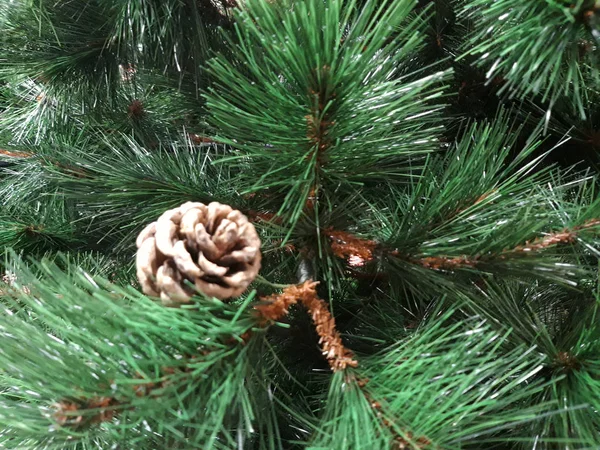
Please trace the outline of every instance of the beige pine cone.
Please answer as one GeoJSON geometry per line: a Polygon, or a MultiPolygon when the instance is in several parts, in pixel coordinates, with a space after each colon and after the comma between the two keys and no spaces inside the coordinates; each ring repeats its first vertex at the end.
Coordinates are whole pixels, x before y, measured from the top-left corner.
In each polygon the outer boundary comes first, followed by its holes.
{"type": "Polygon", "coordinates": [[[138,278],[145,294],[160,297],[164,304],[187,303],[194,294],[194,290],[186,284],[185,279],[206,295],[224,299],[241,295],[257,275],[260,269],[261,256],[260,249],[261,242],[254,227],[240,211],[234,210],[229,206],[214,202],[207,205],[201,203],[187,202],[179,207],[165,212],[157,220],[146,227],[139,235],[136,242],[138,249],[136,260],[138,278]]]}

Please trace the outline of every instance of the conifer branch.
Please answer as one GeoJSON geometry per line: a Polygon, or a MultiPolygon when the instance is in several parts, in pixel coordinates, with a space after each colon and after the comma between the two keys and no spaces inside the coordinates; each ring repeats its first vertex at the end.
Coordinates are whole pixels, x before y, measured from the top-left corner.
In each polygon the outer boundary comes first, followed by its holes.
{"type": "Polygon", "coordinates": [[[310,3],[298,8],[280,8],[278,4],[249,2],[239,13],[238,20],[252,25],[240,27],[240,38],[258,45],[236,46],[231,49],[248,70],[244,73],[233,67],[220,55],[210,61],[209,70],[216,80],[206,96],[210,123],[221,132],[219,139],[232,147],[232,152],[223,160],[240,166],[240,182],[256,193],[271,189],[278,197],[279,214],[294,228],[303,215],[313,216],[318,204],[320,213],[333,211],[333,203],[321,201],[331,193],[326,187],[333,184],[353,190],[356,183],[371,180],[396,179],[410,175],[425,155],[437,148],[435,132],[441,107],[436,104],[442,90],[441,82],[448,76],[448,72],[400,76],[395,58],[419,46],[413,27],[418,21],[405,21],[412,9],[409,3],[392,3],[385,9],[369,3],[360,13],[353,2],[345,13],[342,2],[330,8],[324,4],[310,3]],[[278,23],[286,23],[295,33],[280,27],[278,23]],[[266,44],[270,52],[255,51],[266,44]],[[329,33],[314,33],[319,29],[328,29],[329,33]],[[256,132],[256,126],[263,130],[259,136],[256,132]],[[373,148],[371,152],[364,152],[365,147],[373,148]],[[380,69],[371,71],[374,64],[380,69]]]}
{"type": "MultiPolygon", "coordinates": [[[[70,428],[74,430],[80,430],[104,422],[111,422],[117,413],[127,410],[132,410],[136,408],[134,400],[144,397],[160,397],[166,388],[179,382],[184,386],[186,381],[181,378],[192,374],[193,370],[189,365],[200,361],[199,356],[188,360],[184,366],[177,368],[166,367],[162,370],[163,376],[155,382],[144,380],[140,375],[139,384],[131,384],[132,397],[122,396],[95,396],[90,398],[66,399],[52,405],[54,411],[52,417],[57,426],[70,428]]],[[[204,350],[204,356],[211,352],[204,350]]]]}
{"type": "Polygon", "coordinates": [[[24,253],[29,263],[10,252],[0,267],[0,448],[193,448],[276,450],[286,448],[420,450],[568,446],[600,449],[600,346],[595,288],[600,238],[600,204],[594,170],[560,169],[554,149],[572,137],[579,149],[600,149],[600,134],[597,130],[600,0],[141,0],[74,2],[17,0],[0,2],[0,21],[4,30],[0,62],[0,247],[24,253]],[[200,294],[179,308],[168,308],[138,291],[131,268],[132,245],[141,225],[187,200],[233,204],[260,228],[262,248],[261,284],[271,290],[257,302],[256,291],[226,302],[200,294]],[[499,103],[512,108],[494,113],[499,103]]]}
{"type": "MultiPolygon", "coordinates": [[[[302,303],[312,316],[324,355],[328,361],[333,371],[343,370],[349,367],[356,367],[358,362],[353,359],[353,353],[344,347],[340,336],[335,327],[335,321],[329,312],[326,303],[317,297],[316,288],[318,282],[308,280],[301,285],[293,285],[287,288],[280,294],[276,294],[263,298],[265,303],[254,306],[261,327],[267,326],[272,322],[280,319],[289,312],[289,307],[298,302],[302,303]]],[[[198,363],[198,357],[192,358],[179,369],[171,368],[164,368],[162,377],[157,382],[145,382],[141,379],[139,384],[131,384],[135,397],[120,399],[116,396],[96,396],[85,399],[66,399],[58,402],[53,405],[55,411],[52,416],[56,424],[61,427],[69,427],[76,431],[103,422],[110,422],[118,412],[134,408],[132,399],[159,395],[163,389],[174,383],[174,378],[193,372],[188,363],[198,363]]],[[[251,329],[239,336],[243,345],[251,338],[251,329]]],[[[240,341],[232,338],[225,341],[231,345],[240,341]]],[[[208,355],[210,351],[204,351],[202,355],[208,355]]]]}
{"type": "MultiPolygon", "coordinates": [[[[478,24],[465,46],[466,54],[478,56],[477,64],[486,69],[486,77],[489,83],[499,76],[506,80],[499,92],[522,98],[528,95],[541,95],[542,101],[550,103],[551,108],[561,96],[568,96],[573,107],[581,117],[585,117],[584,105],[586,94],[584,94],[588,68],[581,62],[579,49],[582,33],[588,34],[585,28],[595,37],[599,35],[596,23],[597,7],[591,6],[589,1],[566,2],[550,0],[500,0],[491,4],[486,0],[467,0],[458,16],[478,24]]],[[[588,54],[586,58],[592,71],[597,61],[596,55],[588,54]]]]}
{"type": "Polygon", "coordinates": [[[429,439],[423,436],[419,437],[415,439],[414,435],[409,431],[399,435],[389,413],[386,413],[384,406],[379,401],[374,400],[367,388],[369,382],[368,378],[362,378],[357,380],[355,379],[356,384],[361,390],[368,401],[376,416],[394,437],[393,438],[392,450],[402,450],[406,449],[417,450],[424,450],[432,443],[429,439]]]}
{"type": "Polygon", "coordinates": [[[491,262],[495,259],[504,260],[510,258],[537,254],[547,249],[576,242],[580,233],[600,226],[600,219],[588,219],[583,224],[570,228],[566,228],[561,231],[546,234],[546,235],[491,255],[433,256],[424,257],[404,255],[396,249],[386,249],[374,241],[359,238],[347,232],[328,229],[327,234],[331,241],[331,248],[334,254],[341,258],[348,258],[349,265],[355,265],[351,261],[370,261],[374,259],[373,253],[376,248],[381,249],[381,254],[399,258],[432,270],[445,270],[449,271],[464,268],[476,268],[479,264],[491,262]]]}
{"type": "MultiPolygon", "coordinates": [[[[53,158],[49,158],[47,161],[50,167],[55,167],[63,170],[65,174],[73,176],[79,178],[89,177],[89,174],[83,169],[75,166],[64,164],[53,158]]],[[[34,153],[21,151],[13,151],[4,149],[0,149],[0,155],[6,156],[12,158],[16,158],[23,159],[35,157],[34,153]]]]}
{"type": "MultiPolygon", "coordinates": [[[[410,258],[410,261],[427,268],[435,270],[451,270],[463,268],[475,268],[481,263],[486,263],[498,259],[503,260],[511,258],[537,254],[552,247],[573,243],[575,242],[580,232],[586,230],[596,227],[600,225],[600,219],[590,219],[583,224],[569,229],[564,229],[561,231],[550,233],[519,245],[496,254],[481,256],[480,255],[451,257],[445,256],[439,256],[416,258],[410,258]]],[[[398,256],[398,252],[394,251],[391,254],[398,256]]]]}

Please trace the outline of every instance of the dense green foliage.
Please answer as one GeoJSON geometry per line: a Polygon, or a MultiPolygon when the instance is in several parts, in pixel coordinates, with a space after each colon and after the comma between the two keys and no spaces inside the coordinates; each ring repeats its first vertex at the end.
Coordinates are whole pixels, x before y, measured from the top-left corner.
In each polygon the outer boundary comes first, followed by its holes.
{"type": "Polygon", "coordinates": [[[600,133],[600,2],[593,0],[225,0],[0,0],[0,355],[0,448],[13,449],[360,449],[600,449],[600,329],[598,324],[600,235],[599,161],[600,133]],[[242,297],[225,302],[198,294],[190,304],[172,309],[141,293],[134,271],[135,236],[160,214],[187,201],[226,203],[248,215],[260,233],[263,258],[261,274],[242,297]],[[265,296],[313,277],[357,366],[332,371],[323,356],[310,315],[299,305],[275,323],[262,322],[255,309],[265,296]]]}

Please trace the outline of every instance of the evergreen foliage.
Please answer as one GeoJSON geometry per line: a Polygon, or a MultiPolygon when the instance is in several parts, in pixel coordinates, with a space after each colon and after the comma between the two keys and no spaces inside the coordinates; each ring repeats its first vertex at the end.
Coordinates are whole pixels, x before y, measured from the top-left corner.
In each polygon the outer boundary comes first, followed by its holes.
{"type": "Polygon", "coordinates": [[[529,94],[540,94],[542,101],[549,101],[550,106],[561,96],[570,96],[576,111],[585,118],[584,103],[587,95],[586,82],[591,78],[597,78],[597,54],[587,47],[594,47],[593,37],[587,28],[593,26],[597,12],[592,2],[581,0],[575,2],[559,1],[529,1],[501,0],[491,5],[483,1],[465,2],[461,13],[478,26],[478,31],[474,33],[467,43],[467,53],[479,55],[479,63],[485,67],[487,78],[502,77],[502,89],[522,98],[529,94]]]}
{"type": "Polygon", "coordinates": [[[13,449],[304,449],[323,450],[600,449],[600,342],[599,315],[600,201],[598,194],[600,135],[600,2],[551,0],[120,0],[7,0],[0,2],[0,448],[13,449]],[[221,301],[198,292],[191,302],[174,309],[141,292],[134,269],[136,235],[163,212],[189,201],[225,203],[245,213],[261,234],[261,274],[240,298],[221,301]]]}

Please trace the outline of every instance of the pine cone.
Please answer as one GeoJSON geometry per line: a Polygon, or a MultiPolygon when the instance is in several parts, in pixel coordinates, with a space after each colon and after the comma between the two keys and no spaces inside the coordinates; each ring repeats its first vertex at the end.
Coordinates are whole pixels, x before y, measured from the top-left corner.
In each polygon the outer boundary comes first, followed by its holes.
{"type": "Polygon", "coordinates": [[[201,203],[187,202],[179,207],[165,212],[157,220],[146,227],[137,238],[137,275],[145,294],[160,297],[164,304],[183,303],[188,302],[195,292],[189,285],[186,280],[206,295],[224,299],[241,295],[258,274],[261,260],[260,240],[254,227],[240,211],[234,210],[229,206],[213,202],[207,206],[201,203]]]}

